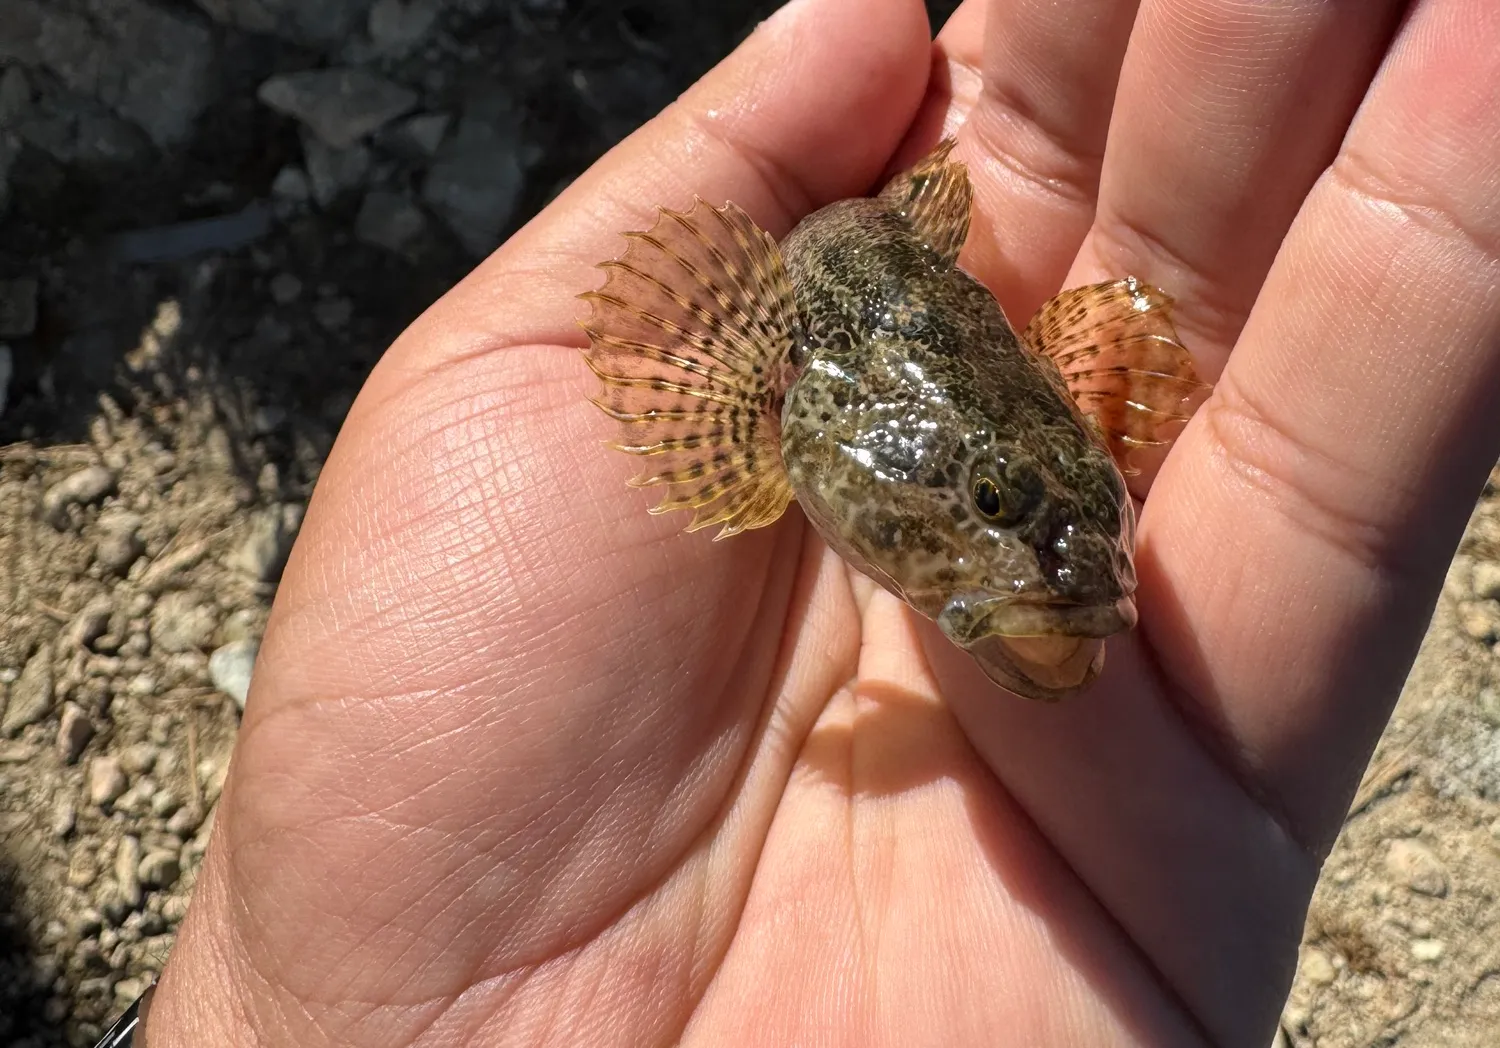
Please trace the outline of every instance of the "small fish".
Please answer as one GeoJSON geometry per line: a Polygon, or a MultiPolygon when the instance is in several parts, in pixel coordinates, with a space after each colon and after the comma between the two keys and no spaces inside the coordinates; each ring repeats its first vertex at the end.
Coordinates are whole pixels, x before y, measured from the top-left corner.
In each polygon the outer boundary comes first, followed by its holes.
{"type": "Polygon", "coordinates": [[[849,563],[931,619],[997,683],[1022,696],[1052,702],[1086,687],[1103,667],[1105,639],[1135,625],[1134,508],[1125,482],[1135,453],[1168,445],[1207,393],[1171,323],[1169,297],[1134,278],[1067,290],[1043,306],[1018,337],[989,290],[956,266],[969,226],[973,188],[948,139],[875,197],[838,201],[805,218],[779,245],[732,202],[717,209],[698,199],[688,213],[663,209],[650,231],[629,233],[626,254],[604,264],[606,283],[582,297],[591,303],[585,359],[604,385],[595,403],[623,426],[619,450],[650,459],[653,467],[630,483],[666,490],[652,513],[692,510],[688,531],[718,525],[719,539],[775,522],[794,498],[823,539],[849,563]]]}

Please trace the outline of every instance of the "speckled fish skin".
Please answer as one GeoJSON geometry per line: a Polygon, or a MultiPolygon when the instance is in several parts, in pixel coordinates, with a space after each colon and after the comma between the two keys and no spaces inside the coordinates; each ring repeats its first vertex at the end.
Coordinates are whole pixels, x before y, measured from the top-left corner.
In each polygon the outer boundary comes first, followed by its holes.
{"type": "Polygon", "coordinates": [[[1055,366],[1025,348],[989,290],[958,268],[944,263],[879,199],[859,199],[832,204],[804,220],[780,245],[801,317],[805,365],[785,396],[781,434],[783,461],[797,500],[822,536],[841,556],[936,622],[1004,685],[1035,698],[1053,699],[1090,681],[1102,662],[1102,644],[1089,644],[1134,625],[1133,508],[1117,465],[1075,405],[1055,366]],[[1066,654],[1058,680],[1046,680],[1045,667],[1014,665],[1017,645],[1001,638],[1075,638],[1077,652],[1047,650],[1045,662],[1066,654]],[[979,512],[972,493],[980,476],[991,478],[1016,518],[1005,527],[979,512]]]}
{"type": "Polygon", "coordinates": [[[693,511],[688,531],[720,525],[719,539],[772,524],[794,498],[829,545],[851,564],[931,619],[995,681],[1020,695],[1053,702],[1086,687],[1103,667],[1104,639],[1135,625],[1134,514],[1120,462],[1144,485],[1131,456],[1169,445],[1205,390],[1171,324],[1169,296],[1132,278],[1063,291],[1042,307],[1018,336],[989,290],[956,266],[969,224],[973,188],[948,139],[873,198],[837,202],[804,219],[779,245],[740,208],[697,202],[685,213],[663,209],[651,229],[627,234],[627,252],[603,264],[605,285],[582,296],[592,304],[585,360],[604,385],[595,403],[621,424],[626,438],[612,446],[650,463],[631,483],[666,492],[650,512],[693,511]]]}

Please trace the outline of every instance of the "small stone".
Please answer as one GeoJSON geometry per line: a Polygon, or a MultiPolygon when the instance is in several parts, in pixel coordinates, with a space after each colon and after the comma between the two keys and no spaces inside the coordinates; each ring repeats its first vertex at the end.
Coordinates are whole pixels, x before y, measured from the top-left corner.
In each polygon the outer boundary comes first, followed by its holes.
{"type": "Polygon", "coordinates": [[[225,558],[227,566],[246,575],[255,581],[272,582],[279,578],[291,548],[292,535],[288,533],[284,516],[278,508],[256,513],[250,520],[247,533],[239,546],[225,558]]]}
{"type": "Polygon", "coordinates": [[[419,113],[391,126],[382,136],[380,143],[387,150],[406,159],[419,162],[428,160],[435,156],[442,144],[452,120],[450,113],[419,113]]]}
{"type": "Polygon", "coordinates": [[[125,835],[121,839],[115,862],[116,886],[120,897],[132,910],[139,906],[142,900],[142,886],[138,873],[138,869],[142,861],[140,840],[133,835],[125,835]]]}
{"type": "Polygon", "coordinates": [[[198,772],[204,798],[209,805],[214,804],[218,799],[222,791],[228,772],[228,763],[221,763],[211,758],[206,758],[199,762],[198,772]]]}
{"type": "Polygon", "coordinates": [[[54,687],[52,668],[53,651],[50,644],[43,644],[26,663],[11,690],[10,698],[0,722],[0,735],[13,736],[23,728],[44,718],[53,709],[54,687]]]}
{"type": "Polygon", "coordinates": [[[113,803],[114,810],[134,815],[142,815],[148,810],[150,801],[155,792],[155,783],[149,779],[144,779],[134,784],[113,803]]]}
{"type": "Polygon", "coordinates": [[[142,523],[141,518],[133,514],[118,514],[106,520],[101,520],[102,532],[96,543],[95,560],[107,575],[125,575],[134,563],[144,552],[144,545],[137,532],[142,523]]]}
{"type": "Polygon", "coordinates": [[[87,714],[75,703],[68,701],[63,704],[57,738],[57,749],[60,760],[65,764],[71,765],[77,761],[93,735],[94,728],[87,714]]]}
{"type": "Polygon", "coordinates": [[[98,868],[93,855],[82,848],[78,848],[70,857],[66,878],[66,883],[70,887],[82,890],[92,886],[98,875],[98,868]]]}
{"type": "Polygon", "coordinates": [[[44,494],[41,501],[43,519],[59,530],[65,529],[69,523],[69,508],[73,506],[94,504],[115,491],[117,482],[116,473],[100,464],[79,470],[54,484],[44,494]]]}
{"type": "Polygon", "coordinates": [[[1481,600],[1500,600],[1500,562],[1488,561],[1480,561],[1475,564],[1472,571],[1472,588],[1475,597],[1481,600]]]}
{"type": "Polygon", "coordinates": [[[185,917],[188,909],[188,899],[181,896],[170,896],[162,904],[162,918],[171,926],[179,925],[185,917]]]}
{"type": "Polygon", "coordinates": [[[424,212],[404,196],[384,190],[375,190],[366,195],[355,222],[355,234],[358,239],[396,254],[400,253],[424,232],[427,222],[424,212]]]}
{"type": "Polygon", "coordinates": [[[36,747],[22,741],[0,742],[0,765],[25,763],[29,761],[35,756],[37,751],[36,747]]]}
{"type": "Polygon", "coordinates": [[[304,203],[312,198],[312,190],[308,175],[301,169],[294,166],[287,166],[279,170],[272,183],[271,191],[274,196],[289,203],[304,203]]]}
{"type": "Polygon", "coordinates": [[[1303,977],[1314,986],[1326,986],[1331,984],[1337,979],[1337,970],[1328,956],[1318,948],[1307,948],[1302,957],[1300,969],[1303,977]]]}
{"type": "Polygon", "coordinates": [[[71,798],[63,797],[56,802],[49,825],[50,834],[59,839],[66,838],[72,831],[76,824],[76,808],[71,798]]]}
{"type": "Polygon", "coordinates": [[[218,624],[216,609],[193,593],[186,591],[175,591],[166,594],[158,601],[151,614],[150,636],[153,645],[169,653],[178,653],[204,649],[210,643],[218,624]]]}
{"type": "Polygon", "coordinates": [[[395,56],[406,55],[429,33],[438,13],[437,5],[421,0],[376,0],[368,15],[367,30],[372,43],[380,54],[395,56]]]}
{"type": "Polygon", "coordinates": [[[25,277],[12,280],[0,280],[0,337],[28,337],[36,330],[39,283],[35,278],[25,277]]]}
{"type": "Polygon", "coordinates": [[[1458,608],[1459,619],[1464,632],[1473,639],[1485,643],[1493,643],[1500,635],[1500,602],[1492,600],[1462,602],[1458,608]]]}
{"type": "Polygon", "coordinates": [[[171,814],[166,825],[167,831],[177,836],[185,838],[193,834],[202,822],[203,816],[202,812],[193,805],[184,805],[171,814]]]}
{"type": "Polygon", "coordinates": [[[133,906],[121,894],[117,886],[110,884],[97,903],[98,908],[109,923],[116,925],[120,924],[129,913],[133,911],[133,906]]]}
{"type": "Polygon", "coordinates": [[[371,153],[365,146],[358,145],[342,150],[335,149],[310,135],[304,138],[304,151],[311,188],[312,199],[321,207],[328,208],[347,192],[359,186],[365,178],[371,166],[371,153]]]}
{"type": "Polygon", "coordinates": [[[94,758],[89,767],[89,801],[96,806],[103,806],[111,803],[122,795],[127,787],[127,779],[115,757],[106,755],[94,758]]]}
{"type": "Polygon", "coordinates": [[[136,976],[122,979],[114,985],[114,995],[118,1008],[127,1008],[137,1000],[144,993],[151,983],[148,976],[136,976]]]}
{"type": "Polygon", "coordinates": [[[220,639],[222,643],[227,644],[242,640],[258,640],[261,632],[260,616],[254,608],[241,608],[231,613],[220,628],[220,639]]]}
{"type": "Polygon", "coordinates": [[[1445,951],[1445,942],[1435,939],[1414,939],[1409,947],[1414,960],[1425,963],[1431,963],[1437,961],[1445,951]]]}
{"type": "Polygon", "coordinates": [[[150,800],[150,809],[152,814],[159,819],[166,819],[180,809],[182,802],[176,793],[171,788],[164,788],[153,794],[150,800]]]}
{"type": "Polygon", "coordinates": [[[157,889],[169,887],[176,882],[180,874],[180,861],[174,853],[163,850],[156,850],[148,853],[140,862],[138,870],[139,883],[147,887],[157,889]]]}
{"type": "Polygon", "coordinates": [[[1426,847],[1417,841],[1402,839],[1391,842],[1385,858],[1386,869],[1390,876],[1415,893],[1436,897],[1445,896],[1448,890],[1448,875],[1440,860],[1426,847]]]}
{"type": "Polygon", "coordinates": [[[96,546],[95,560],[106,575],[123,576],[144,552],[144,545],[136,534],[125,532],[110,532],[101,537],[96,546]]]}
{"type": "Polygon", "coordinates": [[[250,639],[231,642],[215,650],[209,658],[208,670],[211,681],[217,689],[232,698],[240,710],[244,710],[259,645],[258,641],[250,639]]]}
{"type": "Polygon", "coordinates": [[[95,908],[86,908],[78,912],[71,923],[71,931],[73,936],[78,939],[89,939],[99,935],[104,926],[104,916],[95,908]]]}
{"type": "Polygon", "coordinates": [[[416,93],[367,70],[356,68],[328,68],[275,76],[261,85],[257,95],[264,104],[301,122],[333,149],[348,149],[364,137],[410,110],[418,101],[416,93]]]}
{"type": "Polygon", "coordinates": [[[114,604],[107,595],[100,595],[89,601],[71,620],[65,632],[65,636],[69,646],[79,648],[91,647],[97,639],[107,633],[114,604]]]}
{"type": "Polygon", "coordinates": [[[294,302],[301,296],[303,289],[303,282],[293,274],[284,272],[276,275],[270,282],[269,289],[272,299],[280,305],[288,305],[294,302]]]}
{"type": "Polygon", "coordinates": [[[147,775],[154,769],[159,756],[159,749],[149,742],[136,742],[125,748],[120,757],[122,767],[131,775],[147,775]]]}
{"type": "Polygon", "coordinates": [[[340,330],[347,326],[353,314],[353,302],[345,297],[336,297],[320,301],[313,309],[314,317],[322,327],[331,332],[340,330]]]}

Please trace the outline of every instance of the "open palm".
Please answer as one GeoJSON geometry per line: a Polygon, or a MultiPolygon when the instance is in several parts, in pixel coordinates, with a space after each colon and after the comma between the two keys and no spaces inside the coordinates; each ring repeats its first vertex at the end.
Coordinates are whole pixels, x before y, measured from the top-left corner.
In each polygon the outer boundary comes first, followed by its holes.
{"type": "Polygon", "coordinates": [[[1305,904],[1356,779],[1403,678],[1472,500],[1500,447],[1500,193],[1500,10],[1486,0],[1239,3],[1228,0],[968,0],[931,50],[919,0],[796,0],[670,110],[614,151],[410,329],[377,367],[332,453],[279,595],[203,875],[148,1026],[150,1045],[987,1045],[1266,1044],[1290,977],[1305,904]],[[975,221],[963,260],[1019,322],[1061,286],[1134,274],[1176,294],[1184,339],[1219,386],[1159,475],[1140,528],[1140,629],[1115,642],[1098,685],[1057,707],[1000,692],[929,624],[843,566],[793,511],[776,526],[717,544],[646,512],[591,405],[575,298],[655,206],[733,200],[778,237],[815,206],[866,191],[935,142],[947,125],[976,183],[975,221]]]}

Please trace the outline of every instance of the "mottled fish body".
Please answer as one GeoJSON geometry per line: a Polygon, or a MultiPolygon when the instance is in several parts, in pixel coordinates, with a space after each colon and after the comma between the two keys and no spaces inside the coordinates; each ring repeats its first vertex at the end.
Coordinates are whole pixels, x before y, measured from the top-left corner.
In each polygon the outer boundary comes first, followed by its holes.
{"type": "Polygon", "coordinates": [[[1135,624],[1134,511],[1122,473],[1136,449],[1168,444],[1206,391],[1171,326],[1167,296],[1133,279],[1066,291],[1043,307],[1022,335],[1015,333],[992,294],[955,264],[968,227],[972,190],[947,141],[875,198],[840,201],[805,218],[779,246],[734,205],[663,213],[650,232],[632,234],[626,255],[603,265],[609,278],[591,300],[589,365],[605,382],[598,404],[626,430],[619,449],[652,458],[657,466],[631,483],[667,489],[655,512],[692,508],[691,529],[720,524],[720,537],[774,522],[794,496],[818,532],[845,560],[933,620],[1000,684],[1026,697],[1053,701],[1086,686],[1103,667],[1104,639],[1135,624]]]}

